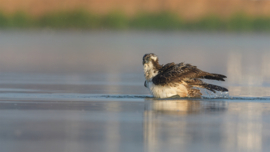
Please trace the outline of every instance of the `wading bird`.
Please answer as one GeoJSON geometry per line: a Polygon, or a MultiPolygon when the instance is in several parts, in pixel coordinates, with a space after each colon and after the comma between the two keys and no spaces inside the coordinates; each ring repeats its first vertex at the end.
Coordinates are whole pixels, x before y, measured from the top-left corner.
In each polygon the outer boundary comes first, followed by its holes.
{"type": "Polygon", "coordinates": [[[226,76],[224,75],[205,72],[190,64],[186,64],[182,63],[176,64],[172,62],[165,65],[159,65],[158,58],[155,54],[151,53],[149,54],[145,54],[143,57],[144,74],[145,78],[144,86],[150,90],[154,97],[159,98],[167,98],[175,96],[184,97],[201,97],[202,94],[198,88],[204,88],[213,92],[216,93],[216,91],[227,92],[227,89],[216,85],[205,83],[200,79],[208,79],[212,80],[225,81],[226,76]]]}

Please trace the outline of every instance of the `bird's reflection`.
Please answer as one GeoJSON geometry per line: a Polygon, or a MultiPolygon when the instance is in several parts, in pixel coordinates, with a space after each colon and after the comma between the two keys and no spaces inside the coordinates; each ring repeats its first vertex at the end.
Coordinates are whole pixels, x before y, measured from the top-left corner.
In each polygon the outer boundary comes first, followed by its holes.
{"type": "Polygon", "coordinates": [[[216,101],[188,100],[176,100],[154,100],[145,102],[144,121],[144,135],[145,151],[151,151],[155,152],[160,151],[166,151],[166,147],[172,150],[181,148],[182,151],[186,151],[184,150],[189,144],[187,143],[197,142],[202,137],[202,133],[200,127],[205,125],[204,117],[204,113],[211,112],[215,112],[219,113],[224,111],[226,108],[226,103],[221,101],[216,101]]]}
{"type": "Polygon", "coordinates": [[[177,115],[184,115],[194,113],[196,113],[200,111],[201,105],[200,101],[192,100],[153,100],[155,101],[146,102],[145,107],[145,112],[148,113],[154,113],[158,114],[158,113],[162,114],[177,115]]]}
{"type": "MultiPolygon", "coordinates": [[[[152,100],[154,101],[149,101],[145,103],[144,122],[144,135],[145,151],[149,151],[149,152],[158,150],[162,151],[163,144],[169,145],[175,143],[174,139],[177,138],[178,134],[185,131],[186,125],[186,121],[180,122],[176,119],[171,118],[174,116],[184,116],[190,114],[199,113],[201,105],[200,101],[184,100],[152,100]],[[165,135],[169,138],[164,138],[165,135]]],[[[184,141],[183,137],[179,139],[184,141]]],[[[180,143],[184,143],[181,140],[180,143]]]]}

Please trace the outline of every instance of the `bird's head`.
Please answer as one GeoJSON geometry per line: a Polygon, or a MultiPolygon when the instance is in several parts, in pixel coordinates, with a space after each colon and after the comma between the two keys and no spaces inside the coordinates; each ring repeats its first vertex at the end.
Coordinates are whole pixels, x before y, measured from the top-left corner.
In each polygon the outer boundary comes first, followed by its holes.
{"type": "Polygon", "coordinates": [[[158,74],[158,70],[163,67],[159,64],[158,59],[158,58],[155,54],[151,53],[148,53],[150,54],[145,54],[143,57],[143,59],[144,73],[146,80],[150,81],[148,80],[150,80],[155,76],[158,74]]]}
{"type": "Polygon", "coordinates": [[[148,64],[151,62],[154,63],[154,62],[158,62],[158,57],[153,53],[148,53],[150,54],[145,54],[143,57],[143,65],[148,64]]]}

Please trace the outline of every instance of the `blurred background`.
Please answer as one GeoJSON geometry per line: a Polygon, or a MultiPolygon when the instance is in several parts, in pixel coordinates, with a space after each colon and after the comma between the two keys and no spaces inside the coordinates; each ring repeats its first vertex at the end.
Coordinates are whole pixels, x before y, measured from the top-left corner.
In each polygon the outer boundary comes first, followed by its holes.
{"type": "Polygon", "coordinates": [[[51,151],[87,151],[91,150],[116,152],[123,151],[187,151],[253,151],[269,151],[270,131],[269,102],[270,82],[270,0],[0,0],[0,142],[1,148],[8,152],[51,151]],[[227,75],[226,82],[210,82],[229,88],[229,95],[236,98],[223,99],[173,100],[154,100],[147,89],[143,87],[144,81],[142,58],[145,53],[155,53],[159,58],[161,64],[172,62],[177,63],[181,62],[190,63],[205,71],[227,75]]]}
{"type": "MultiPolygon", "coordinates": [[[[270,39],[269,35],[270,27],[270,0],[264,0],[148,0],[144,1],[136,0],[63,0],[56,1],[50,0],[1,0],[0,13],[0,72],[4,84],[8,78],[18,79],[23,77],[18,74],[50,74],[77,75],[72,77],[78,81],[83,74],[89,75],[89,81],[96,82],[94,74],[104,74],[109,78],[98,82],[116,83],[125,82],[124,74],[136,77],[132,79],[134,84],[141,85],[144,80],[141,62],[143,54],[152,52],[159,56],[161,64],[165,64],[169,62],[186,62],[196,65],[203,70],[215,73],[221,73],[228,76],[225,86],[230,87],[234,86],[235,92],[239,92],[238,86],[267,87],[270,83],[270,63],[269,58],[270,39]]],[[[264,91],[258,91],[259,94],[266,94],[264,91]]],[[[247,93],[257,92],[253,89],[247,93]]],[[[145,94],[149,93],[145,89],[145,94]]]]}
{"type": "Polygon", "coordinates": [[[135,29],[184,30],[207,30],[214,31],[218,30],[229,31],[269,31],[270,20],[269,16],[270,10],[270,0],[165,0],[148,0],[144,1],[136,0],[76,0],[61,0],[57,1],[51,0],[1,0],[0,27],[5,28],[56,28],[60,29],[65,28],[74,29],[93,29],[97,30],[104,29],[135,29]]]}

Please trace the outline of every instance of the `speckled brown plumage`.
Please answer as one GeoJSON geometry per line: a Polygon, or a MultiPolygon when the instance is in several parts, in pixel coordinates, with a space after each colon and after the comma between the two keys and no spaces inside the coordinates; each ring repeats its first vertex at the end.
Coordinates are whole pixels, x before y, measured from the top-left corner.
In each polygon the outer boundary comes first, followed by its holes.
{"type": "Polygon", "coordinates": [[[164,98],[171,97],[177,95],[181,97],[201,97],[202,94],[198,88],[204,88],[213,92],[220,91],[224,92],[228,91],[227,89],[216,85],[204,83],[201,79],[207,79],[220,81],[224,81],[225,75],[218,74],[205,72],[190,64],[186,64],[182,63],[176,64],[172,62],[165,65],[160,65],[158,58],[154,53],[144,54],[143,59],[144,73],[145,79],[144,86],[150,90],[154,97],[160,98],[164,98]]]}
{"type": "Polygon", "coordinates": [[[188,89],[188,93],[189,97],[197,97],[195,98],[201,97],[202,94],[199,89],[194,89],[190,88],[192,89],[188,89]]]}
{"type": "Polygon", "coordinates": [[[222,87],[210,84],[205,83],[201,80],[199,79],[208,79],[212,80],[225,81],[224,78],[226,78],[226,76],[219,74],[217,74],[205,72],[190,64],[179,63],[179,64],[172,63],[168,63],[160,68],[158,73],[152,80],[152,82],[156,85],[161,85],[163,86],[168,85],[172,85],[177,83],[181,83],[186,85],[187,87],[192,86],[205,88],[213,92],[218,91],[224,91],[222,92],[228,91],[227,89],[222,87]]]}

